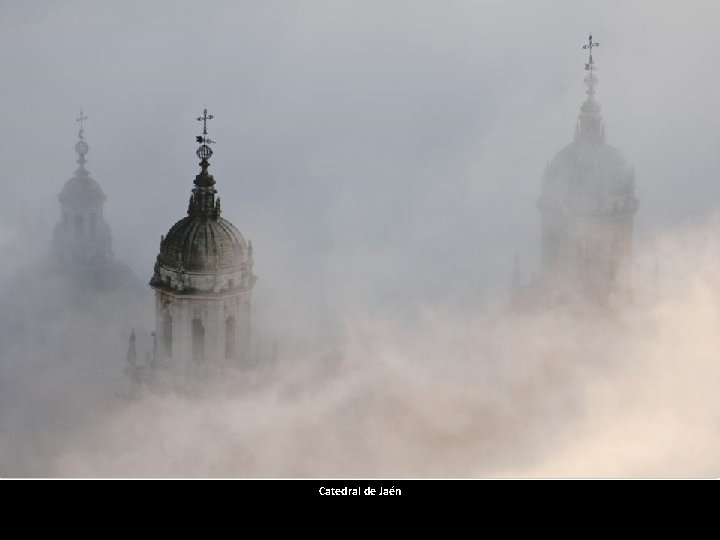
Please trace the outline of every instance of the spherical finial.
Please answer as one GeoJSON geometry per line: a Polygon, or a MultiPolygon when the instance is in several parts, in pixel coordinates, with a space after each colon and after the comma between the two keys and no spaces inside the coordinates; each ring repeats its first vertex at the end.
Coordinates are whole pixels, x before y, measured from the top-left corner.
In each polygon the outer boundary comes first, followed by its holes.
{"type": "Polygon", "coordinates": [[[196,153],[198,157],[202,160],[207,160],[212,156],[213,152],[211,148],[206,144],[202,144],[197,150],[196,153]]]}
{"type": "Polygon", "coordinates": [[[88,144],[83,140],[81,140],[76,143],[75,148],[76,153],[80,156],[83,156],[88,153],[89,149],[89,148],[88,144]]]}

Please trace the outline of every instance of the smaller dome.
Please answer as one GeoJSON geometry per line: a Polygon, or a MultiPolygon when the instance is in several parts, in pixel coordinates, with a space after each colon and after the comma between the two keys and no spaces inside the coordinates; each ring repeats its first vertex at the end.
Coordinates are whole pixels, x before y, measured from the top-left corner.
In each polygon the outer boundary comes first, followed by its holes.
{"type": "Polygon", "coordinates": [[[543,181],[543,190],[540,200],[540,206],[560,206],[576,211],[593,213],[628,209],[634,203],[634,171],[619,151],[610,145],[600,141],[591,141],[577,140],[559,151],[546,168],[543,181]]]}
{"type": "Polygon", "coordinates": [[[99,204],[104,202],[106,197],[98,183],[89,176],[75,176],[66,182],[58,196],[58,200],[62,203],[99,204]]]}
{"type": "Polygon", "coordinates": [[[220,217],[216,219],[189,216],[175,223],[161,243],[158,263],[168,268],[193,272],[212,272],[236,269],[245,263],[248,256],[248,246],[241,234],[230,222],[220,217]]]}

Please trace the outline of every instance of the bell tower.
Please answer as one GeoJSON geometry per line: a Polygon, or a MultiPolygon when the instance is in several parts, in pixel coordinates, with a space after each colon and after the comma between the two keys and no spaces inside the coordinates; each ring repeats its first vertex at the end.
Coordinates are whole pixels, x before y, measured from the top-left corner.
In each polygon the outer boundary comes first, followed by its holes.
{"type": "Polygon", "coordinates": [[[617,291],[632,253],[633,224],[638,205],[635,195],[634,170],[617,149],[607,144],[600,106],[595,98],[597,80],[592,52],[599,44],[590,36],[583,48],[588,51],[588,61],[585,65],[586,74],[587,97],[581,107],[576,127],[574,141],[559,151],[545,169],[538,205],[541,215],[541,253],[542,283],[545,290],[561,297],[577,296],[602,301],[617,291]]]}
{"type": "Polygon", "coordinates": [[[58,197],[60,204],[60,219],[53,231],[53,250],[56,261],[65,266],[95,267],[104,265],[113,260],[111,229],[104,220],[103,209],[106,197],[99,185],[85,168],[86,156],[90,149],[84,137],[84,122],[87,118],[81,109],[77,120],[80,124],[78,139],[75,145],[78,167],[73,176],[64,185],[58,197]]]}
{"type": "Polygon", "coordinates": [[[211,374],[220,372],[226,366],[243,366],[249,363],[250,343],[251,295],[256,278],[253,272],[253,247],[230,222],[221,217],[220,199],[216,197],[215,181],[208,171],[213,141],[208,137],[207,124],[213,117],[205,109],[198,119],[203,125],[203,132],[196,139],[200,145],[196,153],[200,161],[201,170],[195,179],[187,210],[187,216],[173,225],[167,234],[161,238],[160,249],[150,283],[155,292],[156,316],[155,347],[155,364],[165,367],[178,378],[196,374],[211,374]]]}

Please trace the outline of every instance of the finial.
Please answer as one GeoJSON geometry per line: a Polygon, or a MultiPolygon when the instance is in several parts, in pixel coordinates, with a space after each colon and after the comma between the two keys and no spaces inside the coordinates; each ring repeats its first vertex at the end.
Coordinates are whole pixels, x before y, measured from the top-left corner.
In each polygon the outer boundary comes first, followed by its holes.
{"type": "Polygon", "coordinates": [[[80,129],[78,133],[79,140],[75,146],[75,151],[78,156],[77,162],[80,166],[76,173],[77,175],[84,176],[88,174],[84,167],[86,160],[85,155],[89,152],[89,147],[87,143],[84,139],[84,128],[83,123],[88,117],[83,112],[82,107],[81,107],[79,116],[76,120],[76,122],[80,122],[80,129]]]}
{"type": "Polygon", "coordinates": [[[196,152],[197,156],[205,163],[212,156],[213,152],[209,145],[215,143],[211,139],[207,137],[207,122],[215,117],[207,112],[206,107],[203,111],[203,115],[196,119],[203,122],[203,134],[196,137],[196,142],[201,143],[201,145],[196,152]]]}
{"type": "Polygon", "coordinates": [[[599,47],[599,43],[593,41],[592,34],[590,33],[587,43],[583,45],[583,49],[588,51],[588,60],[585,66],[585,70],[589,72],[585,80],[588,86],[588,95],[592,96],[594,93],[594,87],[597,82],[597,79],[594,75],[594,62],[592,52],[593,48],[599,47]]]}
{"type": "Polygon", "coordinates": [[[583,49],[588,51],[588,60],[585,64],[585,68],[587,75],[584,80],[587,86],[587,97],[581,107],[581,112],[576,126],[575,139],[577,141],[581,140],[587,142],[604,142],[605,138],[601,114],[601,108],[594,98],[596,85],[598,80],[594,73],[596,69],[594,66],[593,49],[600,45],[594,41],[591,33],[587,41],[583,46],[583,49]]]}
{"type": "Polygon", "coordinates": [[[83,135],[84,131],[83,124],[84,120],[86,120],[89,118],[85,115],[84,115],[82,107],[81,106],[79,116],[76,120],[76,122],[80,122],[80,130],[78,135],[81,140],[84,138],[83,135]]]}

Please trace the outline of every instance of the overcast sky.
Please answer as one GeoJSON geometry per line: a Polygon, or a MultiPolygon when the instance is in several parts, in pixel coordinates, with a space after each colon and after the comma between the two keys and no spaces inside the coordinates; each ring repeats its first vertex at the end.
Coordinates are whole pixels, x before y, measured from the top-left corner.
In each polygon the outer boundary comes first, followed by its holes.
{"type": "Polygon", "coordinates": [[[273,291],[282,297],[310,287],[315,303],[387,303],[404,306],[469,296],[482,298],[507,286],[513,254],[518,251],[526,280],[537,269],[539,221],[535,205],[544,164],[572,138],[576,115],[584,97],[582,44],[590,30],[601,44],[595,57],[599,71],[598,99],[603,109],[608,139],[636,167],[639,242],[648,233],[713,211],[720,201],[718,176],[720,108],[714,106],[719,80],[717,66],[719,6],[713,1],[461,1],[441,2],[405,1],[155,2],[0,2],[0,59],[4,108],[0,152],[4,173],[0,226],[48,241],[60,211],[56,195],[75,167],[76,115],[81,104],[87,113],[88,168],[107,194],[106,216],[114,234],[116,255],[146,280],[150,275],[161,235],[183,214],[197,167],[194,138],[199,128],[195,118],[205,105],[215,117],[209,131],[217,142],[212,164],[225,214],[255,245],[259,298],[273,291]]]}

